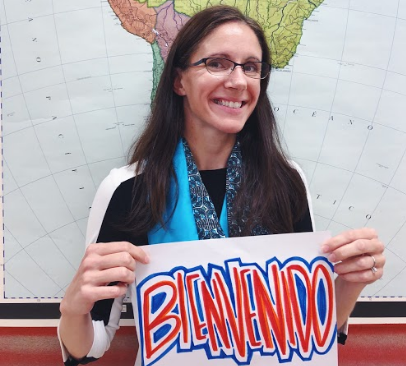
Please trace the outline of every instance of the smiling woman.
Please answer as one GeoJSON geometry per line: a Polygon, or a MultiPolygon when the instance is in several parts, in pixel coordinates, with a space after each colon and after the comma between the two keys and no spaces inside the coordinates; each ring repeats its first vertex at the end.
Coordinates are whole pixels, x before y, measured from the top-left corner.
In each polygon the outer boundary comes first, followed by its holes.
{"type": "MultiPolygon", "coordinates": [[[[231,7],[220,6],[207,9],[193,16],[179,33],[169,52],[145,131],[134,145],[129,165],[112,171],[102,184],[93,203],[87,230],[87,250],[75,277],[67,290],[60,308],[62,314],[59,331],[65,365],[76,365],[100,358],[108,348],[118,325],[122,304],[127,288],[135,279],[134,271],[137,261],[146,264],[150,261],[140,246],[149,244],[231,237],[313,231],[311,205],[303,174],[297,165],[286,158],[279,141],[275,119],[267,94],[270,66],[270,53],[263,31],[257,23],[231,7]]],[[[385,261],[382,244],[373,228],[347,231],[325,242],[321,248],[336,265],[336,271],[339,275],[336,281],[337,319],[341,341],[345,337],[345,324],[359,294],[365,285],[381,278],[385,261]]]]}
{"type": "Polygon", "coordinates": [[[179,70],[174,85],[174,91],[179,95],[184,97],[185,126],[184,135],[188,141],[200,140],[203,135],[205,141],[212,141],[211,146],[215,151],[195,149],[193,145],[191,146],[198,168],[207,170],[224,167],[229,154],[224,154],[223,159],[219,159],[219,150],[226,152],[224,145],[230,150],[235,143],[236,134],[240,132],[257,104],[260,92],[260,77],[255,78],[247,77],[246,69],[250,70],[249,65],[262,60],[262,50],[255,33],[245,24],[238,22],[230,22],[220,26],[209,35],[205,39],[191,56],[190,64],[179,70]],[[246,63],[247,67],[235,67],[234,61],[227,60],[223,57],[235,60],[238,63],[246,63]],[[212,59],[209,64],[201,62],[206,57],[219,57],[223,58],[212,59]],[[213,159],[206,159],[200,156],[202,154],[212,154],[213,159]],[[211,163],[206,166],[198,166],[205,160],[211,163]],[[227,63],[228,67],[222,64],[227,63]]]}

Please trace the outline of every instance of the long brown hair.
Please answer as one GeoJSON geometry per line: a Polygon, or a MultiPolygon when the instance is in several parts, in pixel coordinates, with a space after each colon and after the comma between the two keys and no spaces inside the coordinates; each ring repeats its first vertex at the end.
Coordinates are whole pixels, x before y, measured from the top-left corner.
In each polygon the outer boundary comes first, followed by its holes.
{"type": "MultiPolygon", "coordinates": [[[[173,91],[173,87],[177,68],[183,69],[187,67],[191,56],[208,35],[219,26],[229,22],[241,22],[249,26],[256,35],[262,50],[262,61],[271,63],[269,48],[263,31],[256,21],[245,16],[237,9],[229,6],[216,6],[205,9],[193,16],[180,31],[170,49],[152,106],[145,130],[137,141],[133,144],[130,164],[136,163],[136,173],[140,174],[135,181],[134,189],[138,201],[134,200],[128,222],[130,230],[138,235],[147,232],[158,223],[164,225],[163,218],[171,177],[175,177],[172,161],[176,148],[184,128],[184,119],[183,98],[173,91]]],[[[274,233],[292,232],[294,223],[299,220],[306,208],[306,193],[304,185],[297,171],[290,166],[282,150],[278,134],[275,118],[266,92],[269,81],[269,76],[261,80],[261,90],[257,105],[239,135],[243,160],[243,181],[233,205],[237,219],[241,219],[245,211],[251,213],[240,235],[249,235],[253,226],[259,223],[274,233]]]]}

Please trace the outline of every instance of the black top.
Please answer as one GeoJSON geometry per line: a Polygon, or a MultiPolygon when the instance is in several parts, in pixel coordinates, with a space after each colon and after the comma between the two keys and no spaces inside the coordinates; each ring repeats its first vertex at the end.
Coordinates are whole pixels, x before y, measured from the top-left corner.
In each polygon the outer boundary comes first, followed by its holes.
{"type": "MultiPolygon", "coordinates": [[[[125,230],[123,230],[125,221],[131,211],[131,207],[133,192],[134,180],[140,177],[136,176],[124,182],[115,190],[105,214],[98,238],[97,242],[127,241],[132,243],[137,246],[142,245],[149,245],[147,234],[141,235],[136,235],[125,230]]],[[[203,182],[214,205],[218,218],[220,216],[226,191],[226,168],[221,169],[200,171],[203,182]]],[[[293,232],[309,232],[313,231],[310,213],[307,205],[304,215],[298,221],[294,223],[294,228],[293,232]]]]}

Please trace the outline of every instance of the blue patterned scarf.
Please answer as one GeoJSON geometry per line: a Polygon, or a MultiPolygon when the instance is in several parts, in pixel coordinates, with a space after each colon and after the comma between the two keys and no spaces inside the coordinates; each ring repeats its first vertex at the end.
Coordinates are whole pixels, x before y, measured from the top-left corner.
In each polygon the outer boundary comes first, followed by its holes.
{"type": "MultiPolygon", "coordinates": [[[[173,160],[174,168],[178,183],[172,178],[167,206],[163,219],[166,224],[166,229],[158,223],[148,234],[148,239],[150,244],[197,240],[240,236],[241,228],[233,215],[232,204],[241,183],[242,161],[240,143],[237,141],[233,148],[227,163],[226,184],[226,192],[220,217],[218,218],[213,204],[204,185],[190,149],[184,138],[178,143],[173,160]]],[[[252,231],[251,235],[263,235],[270,233],[258,225],[252,231]]]]}

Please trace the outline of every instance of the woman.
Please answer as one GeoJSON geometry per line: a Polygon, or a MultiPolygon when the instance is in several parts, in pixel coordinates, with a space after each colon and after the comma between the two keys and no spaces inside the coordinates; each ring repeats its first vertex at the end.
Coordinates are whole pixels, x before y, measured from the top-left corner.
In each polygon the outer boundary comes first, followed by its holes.
{"type": "MultiPolygon", "coordinates": [[[[270,53],[263,32],[256,22],[243,16],[237,9],[221,6],[207,9],[193,16],[179,33],[171,48],[159,85],[146,130],[134,146],[130,166],[112,171],[99,188],[89,220],[87,238],[89,245],[83,260],[61,303],[61,318],[59,330],[66,365],[73,365],[100,357],[108,347],[117,327],[123,298],[128,285],[134,282],[135,262],[148,263],[149,259],[139,245],[198,239],[308,231],[313,231],[307,191],[299,168],[287,160],[280,147],[275,120],[266,92],[269,80],[270,53]]],[[[335,265],[338,328],[343,327],[362,289],[382,276],[384,263],[383,246],[374,230],[365,228],[345,232],[327,241],[321,249],[335,265]]]]}

